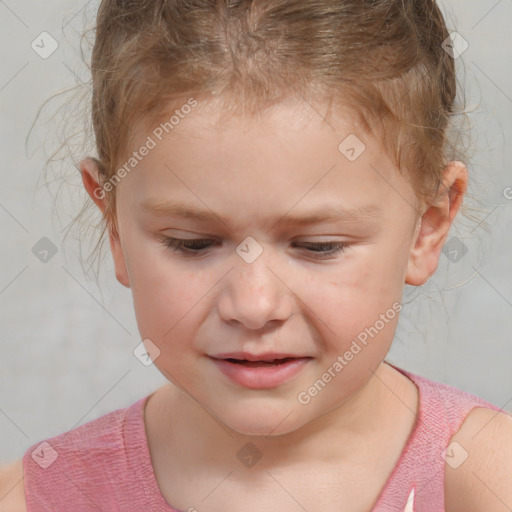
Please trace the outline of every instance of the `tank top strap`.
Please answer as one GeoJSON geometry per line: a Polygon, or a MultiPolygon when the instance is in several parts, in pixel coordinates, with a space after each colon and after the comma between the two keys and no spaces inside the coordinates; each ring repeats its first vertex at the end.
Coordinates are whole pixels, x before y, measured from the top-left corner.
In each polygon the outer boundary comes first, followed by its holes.
{"type": "Polygon", "coordinates": [[[135,511],[144,510],[150,510],[156,512],[183,512],[170,506],[162,495],[155,476],[151,461],[144,421],[144,407],[151,394],[132,405],[128,411],[124,428],[124,437],[126,446],[127,462],[127,471],[131,476],[133,485],[137,486],[141,491],[136,497],[136,501],[131,500],[131,504],[124,505],[132,508],[125,508],[121,507],[121,510],[131,510],[135,511]]]}
{"type": "Polygon", "coordinates": [[[463,447],[450,441],[453,435],[457,432],[468,415],[476,407],[484,407],[499,411],[500,409],[480,398],[451,386],[436,382],[390,365],[411,380],[418,387],[419,401],[416,424],[396,465],[371,512],[444,512],[444,489],[445,459],[449,463],[450,458],[454,463],[462,463],[466,453],[463,447]]]}
{"type": "Polygon", "coordinates": [[[146,510],[158,512],[179,512],[169,506],[160,492],[152,468],[145,431],[143,412],[148,395],[126,408],[116,410],[64,433],[33,444],[23,455],[24,481],[26,505],[27,512],[68,512],[73,509],[85,512],[97,512],[101,510],[131,512],[146,510]]]}
{"type": "Polygon", "coordinates": [[[26,450],[23,456],[24,482],[27,512],[50,512],[74,510],[92,511],[103,510],[118,510],[116,500],[118,475],[124,464],[124,450],[121,434],[121,429],[127,409],[119,409],[73,429],[34,444],[26,450]]]}

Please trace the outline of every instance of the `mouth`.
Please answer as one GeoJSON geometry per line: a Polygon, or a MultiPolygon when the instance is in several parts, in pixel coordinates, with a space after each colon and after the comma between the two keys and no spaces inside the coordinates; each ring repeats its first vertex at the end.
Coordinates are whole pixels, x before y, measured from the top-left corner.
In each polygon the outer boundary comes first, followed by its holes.
{"type": "Polygon", "coordinates": [[[300,373],[314,357],[308,356],[301,356],[297,355],[268,353],[259,355],[244,353],[231,353],[227,354],[220,354],[210,357],[220,371],[233,382],[244,387],[254,389],[267,389],[274,388],[288,381],[300,373]]]}
{"type": "Polygon", "coordinates": [[[251,363],[256,363],[260,366],[265,364],[274,365],[284,364],[295,359],[304,359],[306,358],[311,359],[311,357],[303,355],[287,353],[267,352],[259,354],[254,354],[247,352],[233,352],[229,353],[223,353],[210,356],[215,359],[227,361],[236,364],[251,366],[251,363]]]}
{"type": "Polygon", "coordinates": [[[285,358],[278,358],[270,360],[251,360],[231,358],[225,358],[224,360],[231,363],[248,367],[261,367],[276,366],[283,365],[291,361],[300,358],[296,357],[287,357],[285,358]]]}

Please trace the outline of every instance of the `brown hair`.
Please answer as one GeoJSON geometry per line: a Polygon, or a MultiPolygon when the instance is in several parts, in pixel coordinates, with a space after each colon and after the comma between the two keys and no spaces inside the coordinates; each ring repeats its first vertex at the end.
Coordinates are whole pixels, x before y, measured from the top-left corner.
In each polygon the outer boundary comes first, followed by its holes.
{"type": "MultiPolygon", "coordinates": [[[[149,127],[189,97],[218,101],[222,115],[235,114],[241,107],[245,113],[254,113],[295,95],[309,102],[325,102],[349,108],[363,129],[378,136],[401,172],[407,174],[419,198],[433,200],[438,189],[450,142],[446,132],[455,113],[456,79],[454,60],[442,47],[449,36],[442,13],[434,0],[103,0],[98,10],[91,64],[92,80],[92,119],[102,183],[110,180],[129,153],[130,127],[143,118],[149,127]]],[[[115,189],[106,195],[107,203],[101,240],[107,227],[116,229],[115,189]]]]}

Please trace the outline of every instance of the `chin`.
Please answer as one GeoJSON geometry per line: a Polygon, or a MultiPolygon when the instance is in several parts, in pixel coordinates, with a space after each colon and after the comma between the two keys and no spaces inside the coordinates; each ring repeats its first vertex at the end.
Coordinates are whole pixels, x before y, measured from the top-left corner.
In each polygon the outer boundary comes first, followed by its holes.
{"type": "Polygon", "coordinates": [[[229,412],[225,415],[218,416],[218,419],[229,428],[239,434],[249,436],[256,436],[273,437],[290,433],[301,427],[301,426],[307,422],[299,423],[294,414],[284,414],[281,412],[274,412],[268,407],[262,409],[254,408],[246,412],[241,408],[237,410],[235,414],[229,412]]]}

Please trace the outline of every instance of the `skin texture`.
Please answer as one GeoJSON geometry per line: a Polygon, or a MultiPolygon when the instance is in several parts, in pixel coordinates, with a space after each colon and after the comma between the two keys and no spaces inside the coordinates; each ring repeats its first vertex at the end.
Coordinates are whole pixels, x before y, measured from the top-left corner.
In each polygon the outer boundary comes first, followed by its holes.
{"type": "MultiPolygon", "coordinates": [[[[171,383],[152,394],[145,408],[145,425],[154,472],[163,495],[176,509],[189,510],[197,496],[208,496],[200,510],[297,510],[337,510],[342,502],[349,510],[370,510],[414,427],[418,393],[413,383],[383,362],[392,341],[398,316],[389,321],[308,404],[298,402],[297,394],[308,389],[345,352],[362,329],[372,325],[401,298],[404,283],[420,286],[435,272],[442,247],[467,187],[467,170],[460,161],[447,164],[440,196],[435,205],[420,204],[407,180],[402,178],[377,140],[361,132],[349,117],[341,117],[328,123],[303,104],[283,106],[258,119],[238,117],[220,122],[216,110],[201,103],[117,185],[119,231],[111,230],[109,236],[117,279],[132,290],[137,321],[142,339],[150,339],[161,351],[154,363],[171,383]],[[311,356],[309,364],[291,380],[271,390],[246,389],[228,380],[207,356],[230,351],[264,352],[268,350],[311,356]],[[371,204],[381,210],[376,216],[304,225],[286,225],[283,220],[329,202],[349,209],[371,204]],[[214,220],[208,222],[144,213],[140,203],[149,199],[178,200],[190,207],[215,212],[214,220]],[[163,236],[215,240],[202,256],[193,257],[173,251],[162,243],[163,236]],[[344,251],[318,259],[301,244],[340,240],[349,244],[344,251]],[[337,150],[339,143],[355,133],[367,148],[353,163],[337,150]],[[249,440],[257,446],[262,458],[255,467],[244,468],[235,455],[249,440]],[[264,251],[251,264],[243,260],[235,250],[250,235],[264,251]],[[222,482],[221,493],[212,491],[222,482]]],[[[477,407],[454,437],[468,452],[467,462],[455,470],[446,467],[446,511],[511,510],[512,430],[510,417],[477,407]]],[[[0,470],[0,512],[25,511],[21,460],[0,470]]],[[[93,159],[85,159],[80,166],[85,188],[102,212],[106,201],[97,197],[98,172],[93,159]]],[[[141,147],[148,134],[139,123],[127,154],[141,147]]]]}
{"type": "MultiPolygon", "coordinates": [[[[377,139],[363,133],[346,114],[329,123],[303,103],[277,107],[258,118],[236,117],[220,122],[218,112],[201,103],[116,186],[118,232],[110,231],[110,243],[118,281],[131,289],[141,339],[150,339],[161,351],[153,363],[174,385],[149,402],[145,413],[149,442],[159,486],[174,506],[186,506],[178,497],[179,488],[166,483],[180,478],[172,460],[179,460],[181,473],[225,475],[233,463],[233,456],[247,441],[256,441],[263,456],[257,470],[251,471],[251,481],[269,469],[296,468],[297,476],[307,463],[344,470],[345,482],[332,481],[332,488],[345,488],[344,498],[368,507],[386,480],[413,427],[417,400],[415,386],[383,362],[391,344],[398,319],[398,314],[306,405],[298,402],[297,394],[308,389],[350,346],[359,334],[400,303],[404,284],[422,285],[437,268],[440,251],[466,191],[467,171],[462,162],[450,162],[445,169],[443,186],[435,206],[420,203],[407,179],[401,176],[377,139]],[[250,389],[234,384],[221,373],[208,356],[240,350],[256,354],[272,351],[312,357],[299,374],[270,391],[250,389]],[[284,220],[327,204],[350,208],[373,207],[380,209],[376,215],[303,225],[287,225],[284,220]],[[212,213],[212,220],[204,221],[147,213],[141,205],[146,201],[175,201],[212,213]],[[164,236],[215,241],[197,257],[175,252],[162,242],[164,236]],[[346,242],[345,251],[320,258],[299,244],[329,241],[346,242]],[[337,147],[350,134],[355,134],[367,147],[355,161],[349,161],[337,147]],[[247,237],[252,237],[263,251],[253,263],[247,263],[235,251],[247,237]],[[369,501],[358,501],[357,487],[348,483],[366,481],[369,501]],[[376,472],[360,474],[355,468],[373,466],[376,472]],[[386,445],[386,436],[398,430],[400,436],[386,445]]],[[[103,212],[106,200],[97,198],[98,179],[94,161],[88,158],[80,164],[85,188],[103,212]]],[[[149,132],[136,125],[131,148],[140,148],[149,132]]],[[[246,477],[238,472],[240,487],[246,477]]]]}
{"type": "MultiPolygon", "coordinates": [[[[448,227],[462,198],[466,172],[463,165],[451,164],[446,176],[455,183],[451,204],[449,195],[419,223],[420,206],[410,185],[400,176],[376,140],[360,134],[368,149],[354,162],[349,162],[338,150],[338,144],[355,130],[349,121],[339,122],[336,131],[316,114],[299,107],[287,107],[259,120],[236,118],[217,127],[215,111],[193,112],[117,186],[119,234],[110,240],[118,280],[132,289],[137,320],[142,339],[149,338],[162,351],[154,364],[175,381],[229,428],[247,435],[276,435],[292,432],[353,397],[362,390],[385,357],[392,340],[398,316],[393,319],[308,406],[298,406],[297,393],[308,388],[350,345],[358,334],[401,300],[404,282],[420,285],[434,272],[448,227]],[[246,390],[225,379],[206,356],[241,350],[253,353],[276,351],[314,357],[298,378],[272,391],[246,390]],[[372,218],[294,227],[284,226],[286,218],[329,203],[351,208],[373,205],[382,210],[372,218]],[[181,201],[191,207],[210,210],[216,214],[212,223],[145,214],[140,204],[148,199],[181,201]],[[221,242],[194,258],[173,252],[161,242],[164,235],[184,238],[209,239],[221,242]],[[315,253],[292,244],[333,240],[349,244],[343,253],[314,260],[315,253]],[[254,238],[264,251],[253,263],[246,263],[234,250],[249,236],[254,238]],[[290,413],[285,422],[275,421],[290,413]]],[[[134,138],[133,147],[139,147],[145,139],[146,133],[134,138]]]]}

